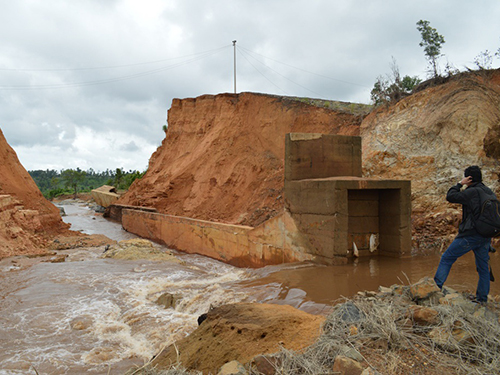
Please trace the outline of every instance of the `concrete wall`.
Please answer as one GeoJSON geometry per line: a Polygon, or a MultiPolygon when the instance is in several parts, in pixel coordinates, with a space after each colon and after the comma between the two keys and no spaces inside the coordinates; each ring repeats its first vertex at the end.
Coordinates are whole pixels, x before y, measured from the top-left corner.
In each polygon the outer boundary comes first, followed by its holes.
{"type": "Polygon", "coordinates": [[[361,137],[320,134],[310,133],[288,133],[285,138],[285,181],[342,176],[353,176],[362,177],[361,141],[361,137]]]}
{"type": "Polygon", "coordinates": [[[157,212],[156,208],[148,207],[143,207],[127,205],[117,204],[112,204],[106,208],[105,212],[104,212],[103,216],[111,219],[121,223],[122,221],[122,215],[124,210],[133,210],[147,212],[157,212]]]}
{"type": "Polygon", "coordinates": [[[138,235],[166,245],[171,248],[181,250],[188,253],[194,253],[204,255],[240,267],[261,267],[266,265],[287,263],[315,259],[311,255],[303,252],[293,221],[287,213],[283,213],[269,220],[262,225],[256,228],[212,222],[129,209],[123,209],[121,214],[123,229],[138,235]]]}

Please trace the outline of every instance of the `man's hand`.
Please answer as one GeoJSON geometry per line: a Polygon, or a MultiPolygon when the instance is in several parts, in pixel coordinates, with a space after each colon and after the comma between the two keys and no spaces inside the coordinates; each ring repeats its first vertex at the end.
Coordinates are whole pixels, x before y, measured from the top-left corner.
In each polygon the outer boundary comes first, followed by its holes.
{"type": "Polygon", "coordinates": [[[469,186],[471,183],[472,185],[472,177],[470,176],[466,177],[464,177],[460,182],[461,185],[464,185],[469,186]]]}

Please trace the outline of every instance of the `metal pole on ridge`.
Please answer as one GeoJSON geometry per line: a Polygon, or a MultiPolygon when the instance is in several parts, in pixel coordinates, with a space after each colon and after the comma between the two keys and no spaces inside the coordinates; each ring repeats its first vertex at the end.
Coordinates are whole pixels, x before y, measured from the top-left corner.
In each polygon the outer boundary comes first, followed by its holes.
{"type": "Polygon", "coordinates": [[[231,42],[233,43],[234,53],[234,92],[236,95],[236,42],[238,41],[234,40],[231,42]]]}

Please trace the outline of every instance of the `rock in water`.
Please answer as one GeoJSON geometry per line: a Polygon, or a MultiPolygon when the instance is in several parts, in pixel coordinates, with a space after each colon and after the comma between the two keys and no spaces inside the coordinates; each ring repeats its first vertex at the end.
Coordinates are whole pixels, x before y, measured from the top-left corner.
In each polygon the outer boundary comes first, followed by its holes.
{"type": "Polygon", "coordinates": [[[138,260],[140,259],[156,261],[161,261],[182,262],[174,256],[172,252],[156,248],[151,241],[144,239],[132,239],[130,240],[124,240],[115,245],[110,246],[108,250],[100,256],[104,258],[111,258],[125,260],[138,260]]]}

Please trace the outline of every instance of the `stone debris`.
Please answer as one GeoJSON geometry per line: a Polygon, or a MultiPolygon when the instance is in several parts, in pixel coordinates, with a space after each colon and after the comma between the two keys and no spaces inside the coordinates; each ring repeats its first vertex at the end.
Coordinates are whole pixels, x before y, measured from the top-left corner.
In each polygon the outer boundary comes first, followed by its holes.
{"type": "Polygon", "coordinates": [[[181,296],[172,294],[167,292],[162,294],[161,294],[158,298],[155,303],[159,305],[164,307],[165,309],[170,308],[175,308],[177,304],[181,298],[181,296]]]}
{"type": "Polygon", "coordinates": [[[244,368],[242,364],[237,361],[231,361],[222,366],[220,370],[217,375],[247,375],[248,373],[246,369],[244,368]]]}
{"type": "Polygon", "coordinates": [[[357,361],[350,358],[338,355],[335,360],[332,369],[334,373],[341,375],[361,375],[364,369],[362,365],[357,361]]]}

